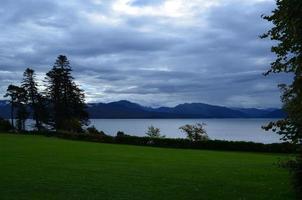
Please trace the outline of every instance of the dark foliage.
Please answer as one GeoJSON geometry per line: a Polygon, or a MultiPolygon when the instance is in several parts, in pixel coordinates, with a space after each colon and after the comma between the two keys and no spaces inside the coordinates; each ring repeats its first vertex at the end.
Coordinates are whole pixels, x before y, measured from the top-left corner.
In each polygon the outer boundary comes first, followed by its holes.
{"type": "Polygon", "coordinates": [[[98,131],[95,127],[96,126],[92,126],[90,127],[89,127],[86,129],[88,134],[99,134],[104,135],[106,134],[102,131],[98,131]]]}
{"type": "Polygon", "coordinates": [[[250,142],[231,141],[215,140],[210,140],[193,142],[187,139],[177,138],[156,138],[144,137],[132,136],[119,132],[116,137],[110,136],[102,132],[96,133],[74,133],[61,131],[59,132],[55,132],[49,135],[55,135],[55,136],[67,139],[89,141],[95,142],[110,143],[122,144],[135,145],[145,146],[162,147],[172,148],[193,149],[219,150],[225,151],[237,151],[258,152],[281,153],[291,153],[295,152],[296,146],[290,143],[282,143],[266,144],[250,142]]]}
{"type": "Polygon", "coordinates": [[[116,143],[127,144],[154,146],[159,147],[180,148],[197,149],[220,150],[240,151],[263,152],[271,152],[288,153],[293,152],[294,146],[288,143],[284,143],[280,144],[279,143],[273,144],[267,144],[248,142],[225,141],[219,140],[211,140],[197,141],[193,142],[187,139],[183,139],[179,138],[178,139],[166,138],[153,138],[151,144],[149,143],[150,139],[149,137],[123,136],[125,137],[116,137],[115,140],[116,143]]]}
{"type": "Polygon", "coordinates": [[[118,131],[116,135],[116,137],[122,137],[126,135],[124,132],[120,131],[118,131]]]}
{"type": "Polygon", "coordinates": [[[262,38],[268,38],[272,40],[278,41],[277,45],[273,46],[271,50],[276,54],[277,58],[274,62],[271,63],[271,67],[265,75],[272,73],[289,73],[293,75],[293,79],[291,84],[280,84],[279,86],[282,91],[282,96],[283,108],[287,115],[286,119],[270,123],[265,129],[271,129],[283,136],[284,139],[297,143],[302,143],[302,0],[277,0],[277,7],[271,16],[264,16],[265,19],[274,24],[274,26],[267,33],[262,36],[262,38]]]}
{"type": "Polygon", "coordinates": [[[13,127],[14,125],[14,115],[16,112],[16,126],[19,131],[25,130],[25,122],[29,115],[29,113],[27,110],[27,100],[28,102],[27,96],[27,92],[24,88],[17,86],[13,85],[9,85],[7,89],[7,93],[3,96],[8,97],[10,97],[11,111],[11,123],[13,127]]]}
{"type": "Polygon", "coordinates": [[[3,132],[7,132],[13,129],[13,127],[9,121],[0,117],[0,131],[3,132]]]}
{"type": "Polygon", "coordinates": [[[68,60],[66,56],[60,55],[57,59],[53,67],[46,75],[47,89],[46,88],[47,97],[50,102],[50,125],[52,125],[55,130],[64,130],[74,132],[82,132],[82,126],[87,124],[88,120],[88,113],[86,112],[86,108],[84,92],[75,83],[71,74],[72,69],[68,60]]]}
{"type": "Polygon", "coordinates": [[[39,130],[43,129],[42,128],[42,123],[48,122],[47,121],[48,117],[47,116],[46,103],[46,99],[39,93],[38,89],[38,85],[36,81],[36,77],[35,72],[33,69],[27,68],[24,73],[23,75],[22,88],[24,88],[27,92],[27,103],[33,113],[33,118],[35,121],[35,127],[39,130]]]}
{"type": "MultiPolygon", "coordinates": [[[[274,25],[267,33],[262,36],[262,38],[268,38],[277,41],[276,45],[271,48],[271,50],[277,57],[275,61],[271,63],[271,67],[265,75],[272,73],[290,73],[294,78],[290,84],[280,84],[279,86],[282,91],[282,96],[283,108],[287,115],[285,118],[276,122],[272,122],[265,127],[264,128],[268,130],[271,129],[281,135],[282,135],[284,140],[287,140],[297,144],[302,145],[302,0],[276,0],[277,7],[270,16],[265,16],[263,17],[274,25]]],[[[302,172],[301,153],[300,151],[297,160],[296,174],[295,181],[298,193],[302,197],[301,189],[302,185],[301,170],[302,172]]]]}
{"type": "Polygon", "coordinates": [[[7,89],[7,91],[5,95],[4,96],[4,97],[8,97],[10,98],[9,102],[11,107],[11,113],[10,111],[11,119],[11,123],[13,127],[14,125],[14,120],[15,108],[17,103],[17,99],[19,87],[14,85],[9,85],[7,89]]]}
{"type": "Polygon", "coordinates": [[[66,56],[59,55],[53,67],[46,75],[46,91],[39,93],[34,70],[29,68],[26,69],[23,76],[22,86],[9,85],[5,97],[10,97],[11,111],[10,110],[11,119],[11,123],[14,127],[14,118],[16,118],[16,126],[19,131],[25,131],[25,120],[31,115],[35,121],[35,126],[38,131],[43,131],[47,128],[51,128],[55,130],[60,130],[72,132],[84,132],[82,125],[88,125],[88,113],[86,112],[86,108],[84,92],[75,83],[71,74],[72,69],[66,56]]]}

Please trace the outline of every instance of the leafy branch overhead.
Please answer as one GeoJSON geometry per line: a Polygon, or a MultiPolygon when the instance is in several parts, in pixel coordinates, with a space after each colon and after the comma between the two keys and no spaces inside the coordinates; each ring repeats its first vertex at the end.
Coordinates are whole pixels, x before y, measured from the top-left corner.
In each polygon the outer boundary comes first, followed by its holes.
{"type": "Polygon", "coordinates": [[[282,92],[282,96],[283,108],[288,116],[284,119],[276,122],[272,122],[265,127],[263,127],[267,130],[271,129],[283,136],[283,140],[289,140],[295,143],[302,143],[302,0],[277,0],[277,7],[270,16],[262,16],[274,25],[269,31],[261,36],[261,38],[268,38],[277,42],[271,49],[273,53],[275,53],[277,57],[275,61],[271,63],[271,67],[264,75],[268,75],[271,73],[288,73],[293,75],[293,81],[289,84],[280,84],[279,86],[282,92]]]}

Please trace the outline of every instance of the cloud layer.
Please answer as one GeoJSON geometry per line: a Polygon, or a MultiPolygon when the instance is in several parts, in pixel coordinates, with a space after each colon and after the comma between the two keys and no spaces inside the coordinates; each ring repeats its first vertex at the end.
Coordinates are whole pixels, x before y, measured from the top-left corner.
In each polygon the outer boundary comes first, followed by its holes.
{"type": "Polygon", "coordinates": [[[104,102],[125,99],[152,106],[166,105],[170,106],[185,102],[200,102],[231,106],[254,107],[276,107],[280,106],[278,83],[288,81],[289,77],[279,76],[264,77],[261,73],[265,72],[274,57],[270,52],[271,42],[259,39],[259,35],[269,29],[270,25],[260,18],[261,14],[269,14],[274,7],[274,0],[197,0],[193,1],[177,0],[114,0],[110,1],[96,0],[79,1],[39,0],[20,0],[16,1],[2,0],[0,10],[0,94],[4,94],[8,83],[19,83],[24,69],[29,66],[35,69],[41,78],[51,67],[57,55],[64,54],[68,56],[74,70],[74,75],[79,83],[86,92],[87,100],[95,102],[100,101],[104,102]]]}

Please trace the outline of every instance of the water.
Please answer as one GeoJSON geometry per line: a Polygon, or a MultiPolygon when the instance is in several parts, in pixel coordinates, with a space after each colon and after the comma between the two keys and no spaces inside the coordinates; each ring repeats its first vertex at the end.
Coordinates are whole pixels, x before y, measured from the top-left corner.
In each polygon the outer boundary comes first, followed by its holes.
{"type": "Polygon", "coordinates": [[[280,136],[274,133],[265,131],[261,129],[261,126],[266,124],[270,121],[273,121],[277,119],[91,119],[91,124],[89,125],[93,125],[99,130],[101,130],[108,134],[113,136],[116,135],[117,131],[122,131],[130,135],[141,136],[145,136],[148,126],[152,125],[160,129],[162,134],[166,135],[166,137],[173,138],[184,138],[185,134],[180,131],[178,127],[188,124],[200,123],[203,122],[207,124],[205,128],[208,134],[211,139],[227,140],[238,141],[249,141],[265,143],[273,143],[280,142],[280,136]]]}
{"type": "MultiPolygon", "coordinates": [[[[277,119],[262,119],[256,118],[258,119],[90,119],[90,126],[94,125],[97,129],[103,131],[109,135],[115,136],[118,131],[122,131],[127,134],[131,135],[140,136],[146,136],[146,132],[149,126],[153,125],[155,127],[160,128],[161,134],[165,135],[170,138],[184,138],[185,134],[180,131],[178,127],[188,124],[202,123],[206,123],[205,128],[210,138],[210,139],[214,139],[234,141],[248,141],[266,143],[275,143],[280,142],[280,136],[275,133],[269,131],[265,131],[260,127],[271,121],[275,121],[277,119]]],[[[34,120],[27,120],[27,129],[32,129],[32,125],[34,124],[34,120]]]]}

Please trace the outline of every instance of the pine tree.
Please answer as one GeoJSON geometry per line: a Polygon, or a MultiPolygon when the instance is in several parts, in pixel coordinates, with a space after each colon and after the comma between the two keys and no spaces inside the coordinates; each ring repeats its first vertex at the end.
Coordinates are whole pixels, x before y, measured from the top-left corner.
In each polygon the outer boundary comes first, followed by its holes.
{"type": "Polygon", "coordinates": [[[35,126],[39,131],[41,128],[41,123],[42,125],[40,114],[41,116],[42,111],[41,109],[43,108],[41,104],[41,100],[40,96],[41,96],[38,91],[38,85],[36,81],[36,77],[35,73],[33,69],[27,68],[24,73],[23,76],[22,87],[27,91],[27,95],[28,103],[31,108],[33,112],[33,118],[35,121],[35,126]]]}
{"type": "Polygon", "coordinates": [[[88,115],[86,111],[85,100],[85,96],[83,91],[75,84],[74,79],[71,74],[72,68],[71,70],[70,64],[66,56],[60,55],[57,59],[53,67],[46,75],[47,86],[46,91],[48,97],[52,108],[51,119],[52,124],[55,130],[81,131],[81,128],[83,124],[87,123],[88,119],[88,115]]]}

